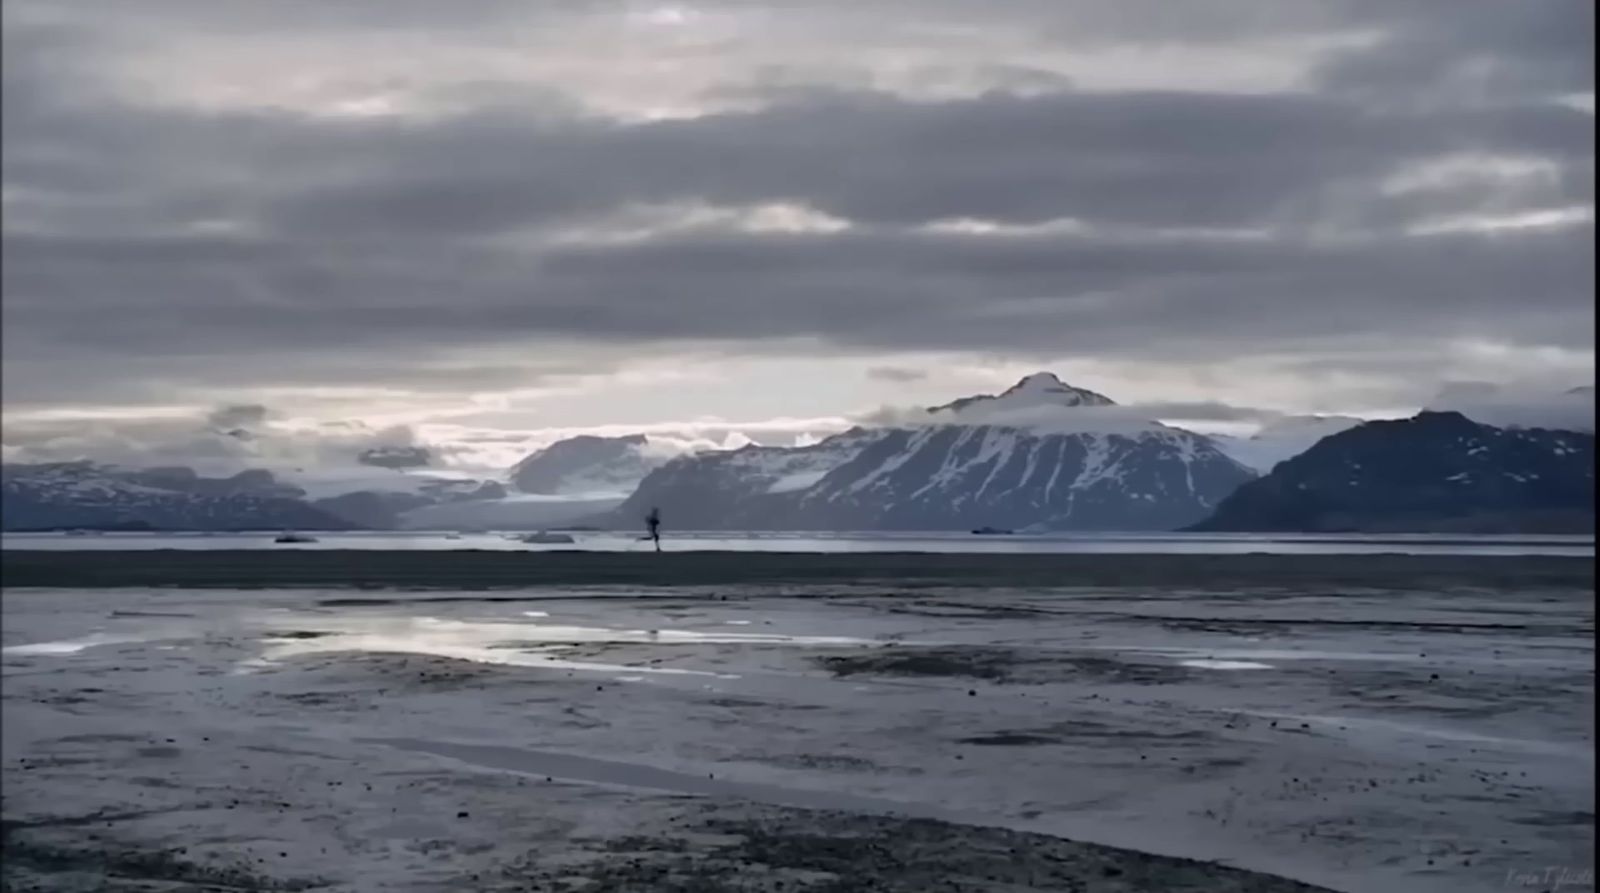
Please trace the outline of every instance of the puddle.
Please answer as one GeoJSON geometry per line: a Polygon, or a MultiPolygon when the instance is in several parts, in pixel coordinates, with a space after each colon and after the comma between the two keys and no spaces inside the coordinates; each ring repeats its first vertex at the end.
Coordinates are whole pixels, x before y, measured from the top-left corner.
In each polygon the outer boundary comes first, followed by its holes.
{"type": "Polygon", "coordinates": [[[76,654],[91,648],[115,644],[122,644],[145,641],[139,638],[124,636],[110,636],[97,634],[77,639],[24,644],[0,648],[0,653],[24,656],[36,655],[49,656],[62,656],[76,654]]]}
{"type": "Polygon", "coordinates": [[[576,661],[514,650],[437,640],[416,636],[393,636],[377,634],[336,634],[313,640],[266,640],[274,644],[257,658],[240,663],[242,668],[259,668],[273,665],[292,658],[315,654],[354,652],[426,655],[486,664],[536,668],[653,675],[692,676],[722,679],[738,679],[737,675],[678,668],[648,667],[587,661],[576,661]]]}
{"type": "Polygon", "coordinates": [[[539,646],[569,644],[768,644],[807,646],[867,645],[868,640],[844,637],[810,637],[723,632],[707,633],[666,629],[623,629],[530,623],[457,621],[431,617],[346,618],[318,624],[330,628],[314,638],[291,638],[287,631],[273,630],[260,640],[268,647],[257,659],[244,662],[240,667],[257,668],[304,655],[350,652],[421,654],[488,664],[647,675],[697,676],[737,680],[737,675],[699,670],[572,660],[539,653],[539,646]]]}
{"type": "Polygon", "coordinates": [[[797,636],[777,634],[731,632],[701,632],[686,630],[594,627],[551,624],[459,621],[433,617],[399,618],[389,621],[375,620],[346,624],[353,630],[368,631],[378,628],[397,628],[434,634],[443,632],[484,642],[517,643],[523,642],[589,644],[628,643],[723,644],[770,644],[834,646],[864,645],[873,644],[868,640],[854,637],[832,636],[797,636]]]}
{"type": "Polygon", "coordinates": [[[1212,659],[1188,659],[1178,661],[1179,666],[1204,669],[1228,670],[1272,669],[1271,665],[1263,663],[1248,661],[1212,659]]]}

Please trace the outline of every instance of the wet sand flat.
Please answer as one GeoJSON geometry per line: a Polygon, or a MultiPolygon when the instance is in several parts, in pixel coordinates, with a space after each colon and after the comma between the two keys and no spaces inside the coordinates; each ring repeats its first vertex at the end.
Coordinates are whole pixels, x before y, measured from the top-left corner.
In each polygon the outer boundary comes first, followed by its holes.
{"type": "Polygon", "coordinates": [[[507,552],[502,551],[326,550],[288,548],[283,550],[0,550],[0,578],[10,587],[105,587],[110,586],[225,587],[328,586],[498,588],[561,585],[681,586],[718,585],[847,584],[1041,586],[1184,586],[1211,590],[1282,585],[1535,587],[1593,580],[1594,557],[1370,554],[1360,555],[1206,554],[1035,554],[871,553],[847,554],[699,551],[655,554],[571,551],[507,552]]]}
{"type": "Polygon", "coordinates": [[[106,588],[46,583],[0,593],[5,890],[895,890],[1492,891],[1553,868],[1572,879],[1593,868],[1593,561],[1568,559],[1228,557],[938,556],[756,556],[604,556],[622,575],[670,572],[670,584],[590,580],[588,558],[562,555],[540,567],[546,582],[520,585],[498,564],[494,584],[360,590],[312,582],[356,561],[311,567],[296,585],[206,588],[193,568],[155,587],[127,582],[153,567],[172,575],[182,562],[101,571],[106,588]]]}

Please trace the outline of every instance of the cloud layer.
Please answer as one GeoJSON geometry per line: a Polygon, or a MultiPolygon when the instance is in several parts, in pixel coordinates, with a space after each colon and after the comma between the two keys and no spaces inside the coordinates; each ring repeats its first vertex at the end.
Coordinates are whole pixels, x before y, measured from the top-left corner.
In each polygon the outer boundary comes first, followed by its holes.
{"type": "Polygon", "coordinates": [[[1580,387],[1558,392],[1539,392],[1483,382],[1456,382],[1446,386],[1427,406],[1429,410],[1458,412],[1481,423],[1502,427],[1544,428],[1595,431],[1595,395],[1593,387],[1580,387]]]}
{"type": "MultiPolygon", "coordinates": [[[[459,407],[692,353],[728,363],[782,355],[815,362],[819,381],[837,356],[861,359],[880,388],[934,386],[900,355],[1066,358],[1145,367],[1181,383],[1203,367],[1224,383],[1219,405],[1260,401],[1250,363],[1285,356],[1305,382],[1360,373],[1398,402],[1449,377],[1580,377],[1593,372],[1593,5],[1582,0],[1461,0],[1443,17],[1433,3],[1227,1],[1190,14],[1153,2],[690,4],[199,3],[75,4],[14,0],[4,10],[4,400],[8,411],[112,405],[278,405],[292,418],[319,400],[343,413],[382,401],[417,425],[459,407]]],[[[615,423],[643,422],[641,408],[616,397],[615,423]]],[[[685,390],[677,417],[704,414],[685,390]]]]}

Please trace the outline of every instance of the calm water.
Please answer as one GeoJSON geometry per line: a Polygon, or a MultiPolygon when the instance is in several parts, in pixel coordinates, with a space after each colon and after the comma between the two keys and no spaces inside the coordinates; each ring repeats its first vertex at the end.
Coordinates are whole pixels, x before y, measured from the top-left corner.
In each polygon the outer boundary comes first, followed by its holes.
{"type": "MultiPolygon", "coordinates": [[[[895,552],[988,553],[1191,553],[1363,554],[1384,553],[1436,554],[1561,555],[1594,556],[1594,536],[1534,535],[1525,536],[1434,534],[1363,535],[1291,534],[1102,534],[1098,533],[984,536],[961,533],[771,533],[675,532],[664,537],[663,548],[673,551],[895,552]]],[[[207,533],[6,534],[0,541],[0,548],[84,550],[95,549],[215,549],[540,550],[643,551],[652,547],[632,533],[575,532],[573,545],[523,544],[512,533],[407,532],[320,533],[315,543],[275,544],[276,532],[211,534],[207,533]]]]}

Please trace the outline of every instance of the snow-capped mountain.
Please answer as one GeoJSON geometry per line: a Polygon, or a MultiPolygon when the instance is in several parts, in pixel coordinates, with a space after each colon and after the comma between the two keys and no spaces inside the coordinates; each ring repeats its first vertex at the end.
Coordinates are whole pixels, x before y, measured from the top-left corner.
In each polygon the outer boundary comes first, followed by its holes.
{"type": "Polygon", "coordinates": [[[1300,415],[1280,418],[1263,426],[1258,432],[1248,437],[1238,437],[1226,435],[1212,435],[1213,442],[1230,458],[1262,474],[1269,472],[1280,462],[1301,453],[1323,438],[1363,423],[1363,419],[1348,416],[1300,415]]]}
{"type": "Polygon", "coordinates": [[[806,448],[757,448],[677,459],[650,474],[608,522],[626,524],[657,506],[672,525],[689,529],[961,530],[979,527],[1124,530],[1172,529],[1203,519],[1219,501],[1254,473],[1221,453],[1207,437],[1145,419],[1099,394],[1064,384],[1047,372],[1027,377],[1000,395],[967,398],[919,412],[902,414],[886,427],[856,428],[806,448]]]}
{"type": "Polygon", "coordinates": [[[176,530],[387,529],[405,526],[405,514],[425,507],[459,502],[497,500],[507,495],[498,482],[405,473],[368,467],[357,471],[309,473],[291,470],[284,477],[265,469],[250,469],[225,477],[206,477],[187,467],[130,468],[80,461],[76,462],[4,465],[0,504],[0,521],[10,530],[59,528],[176,530]]]}
{"type": "Polygon", "coordinates": [[[314,505],[362,527],[372,529],[416,528],[428,524],[417,524],[416,517],[434,507],[466,504],[480,505],[503,500],[507,495],[507,489],[500,482],[461,478],[444,478],[415,475],[413,487],[401,489],[371,487],[316,499],[314,505]]]}
{"type": "Polygon", "coordinates": [[[518,462],[509,472],[510,483],[517,492],[529,494],[620,498],[633,491],[645,476],[672,457],[669,452],[653,448],[645,435],[614,437],[580,435],[555,442],[518,462]]]}
{"type": "Polygon", "coordinates": [[[736,450],[704,452],[674,458],[650,473],[606,521],[623,527],[634,523],[654,507],[659,507],[681,529],[780,529],[792,515],[795,496],[820,482],[831,471],[853,458],[861,449],[883,436],[884,431],[856,428],[804,447],[776,447],[749,445],[736,450]]]}
{"type": "Polygon", "coordinates": [[[204,478],[185,468],[124,469],[85,462],[6,465],[0,471],[0,521],[7,530],[53,529],[256,530],[285,529],[340,530],[360,526],[304,500],[298,489],[281,484],[269,472],[249,471],[227,478],[204,478]]]}
{"type": "Polygon", "coordinates": [[[1171,530],[1200,519],[1253,473],[1222,454],[1206,437],[1174,428],[1127,433],[1044,433],[994,425],[946,425],[888,432],[798,496],[796,512],[800,526],[858,524],[868,529],[968,529],[983,527],[1064,530],[1171,530]]]}
{"type": "Polygon", "coordinates": [[[1096,392],[1067,385],[1051,372],[1041,372],[1028,375],[998,395],[977,395],[958,399],[944,405],[928,408],[930,414],[965,415],[969,418],[983,412],[1001,413],[1016,409],[1031,409],[1042,406],[1060,407],[1105,406],[1117,405],[1111,399],[1096,392]]]}
{"type": "Polygon", "coordinates": [[[1453,531],[1500,532],[1593,531],[1594,522],[1594,437],[1593,433],[1535,428],[1500,428],[1476,422],[1457,412],[1424,412],[1410,419],[1369,422],[1322,439],[1306,451],[1277,465],[1269,475],[1244,485],[1222,502],[1214,515],[1191,529],[1213,531],[1453,531]]]}

